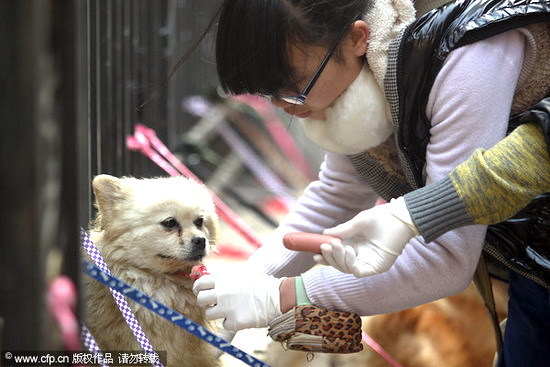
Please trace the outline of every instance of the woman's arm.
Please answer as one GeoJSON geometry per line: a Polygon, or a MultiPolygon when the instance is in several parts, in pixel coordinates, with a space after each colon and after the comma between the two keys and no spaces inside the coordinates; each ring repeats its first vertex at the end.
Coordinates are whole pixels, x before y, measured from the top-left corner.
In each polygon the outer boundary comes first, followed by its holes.
{"type": "Polygon", "coordinates": [[[324,229],[346,221],[359,212],[373,206],[379,196],[371,188],[366,185],[356,173],[348,158],[334,153],[327,153],[319,174],[319,180],[312,182],[306,189],[289,213],[274,232],[254,254],[248,260],[249,265],[263,272],[276,276],[292,276],[301,274],[315,265],[312,254],[287,250],[282,243],[282,237],[289,232],[298,232],[321,233],[324,229]]]}
{"type": "Polygon", "coordinates": [[[321,255],[316,256],[315,260],[324,264],[329,264],[343,272],[362,277],[387,271],[394,263],[409,240],[417,235],[422,235],[427,242],[433,241],[443,233],[465,225],[498,223],[512,216],[536,196],[550,191],[550,159],[547,136],[543,135],[544,126],[550,126],[550,97],[538,103],[533,109],[523,113],[520,118],[522,125],[502,141],[489,150],[477,149],[471,157],[456,168],[446,178],[383,204],[362,212],[351,220],[335,227],[327,229],[322,233],[344,239],[354,237],[359,234],[364,238],[362,246],[325,245],[321,255]]]}
{"type": "Polygon", "coordinates": [[[427,241],[431,241],[443,233],[463,225],[474,224],[493,224],[508,219],[525,206],[537,195],[550,191],[550,155],[540,126],[535,123],[522,124],[506,138],[489,150],[477,149],[470,159],[460,165],[441,181],[404,195],[407,208],[415,225],[427,241]]]}

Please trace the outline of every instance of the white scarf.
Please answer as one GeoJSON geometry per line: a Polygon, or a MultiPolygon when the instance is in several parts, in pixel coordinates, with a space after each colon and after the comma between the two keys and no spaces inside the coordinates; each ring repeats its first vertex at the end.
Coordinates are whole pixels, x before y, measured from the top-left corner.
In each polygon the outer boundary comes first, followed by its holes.
{"type": "Polygon", "coordinates": [[[300,119],[309,138],[320,146],[328,151],[340,154],[349,155],[361,153],[384,142],[393,132],[392,124],[386,117],[387,104],[382,91],[376,82],[372,72],[368,66],[364,66],[361,72],[348,88],[336,99],[332,106],[325,111],[326,120],[300,119]]]}
{"type": "Polygon", "coordinates": [[[415,19],[415,11],[413,1],[409,0],[376,0],[371,10],[364,18],[371,30],[368,49],[366,55],[369,67],[365,66],[359,75],[326,112],[326,120],[301,119],[307,136],[316,143],[325,149],[332,152],[349,155],[361,153],[384,142],[393,132],[390,113],[382,90],[385,76],[387,61],[387,50],[390,43],[400,31],[415,19]]]}

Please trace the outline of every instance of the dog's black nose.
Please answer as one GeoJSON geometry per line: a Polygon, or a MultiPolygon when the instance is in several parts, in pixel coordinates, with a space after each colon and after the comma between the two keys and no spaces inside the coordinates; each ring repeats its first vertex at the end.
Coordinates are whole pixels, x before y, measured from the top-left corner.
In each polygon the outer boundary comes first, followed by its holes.
{"type": "Polygon", "coordinates": [[[204,237],[194,237],[191,239],[191,243],[193,244],[194,249],[204,249],[206,244],[206,241],[204,237]]]}

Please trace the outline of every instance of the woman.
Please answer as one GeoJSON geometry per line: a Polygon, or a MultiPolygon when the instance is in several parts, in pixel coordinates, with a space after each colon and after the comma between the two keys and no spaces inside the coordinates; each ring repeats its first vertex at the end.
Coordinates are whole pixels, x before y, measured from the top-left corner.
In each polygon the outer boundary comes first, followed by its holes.
{"type": "MultiPolygon", "coordinates": [[[[478,148],[488,149],[502,139],[513,122],[509,117],[530,108],[546,96],[549,86],[547,42],[549,14],[549,1],[530,2],[474,1],[454,3],[422,16],[416,23],[413,2],[404,0],[346,1],[304,1],[231,0],[224,3],[219,24],[217,43],[217,65],[223,88],[232,94],[251,93],[269,96],[274,104],[302,121],[309,137],[328,151],[317,182],[312,182],[269,241],[250,258],[250,267],[269,276],[244,274],[200,279],[196,285],[199,303],[207,307],[209,318],[225,318],[224,326],[232,330],[264,326],[275,317],[296,305],[296,291],[318,306],[366,315],[397,311],[457,293],[469,284],[481,253],[487,230],[486,226],[469,226],[450,231],[429,243],[418,237],[411,239],[392,267],[384,273],[362,278],[342,273],[332,267],[310,269],[315,263],[311,254],[289,252],[282,246],[280,237],[291,230],[318,233],[347,221],[371,207],[380,195],[387,200],[443,179],[478,148]]],[[[506,343],[501,363],[508,365],[542,365],[550,360],[544,339],[535,339],[519,344],[506,343]]],[[[501,241],[502,232],[489,232],[489,244],[501,241]]],[[[532,323],[548,330],[550,316],[532,323]]],[[[521,242],[520,238],[505,233],[503,238],[521,242]]],[[[540,213],[535,210],[530,217],[537,219],[540,213]]]]}

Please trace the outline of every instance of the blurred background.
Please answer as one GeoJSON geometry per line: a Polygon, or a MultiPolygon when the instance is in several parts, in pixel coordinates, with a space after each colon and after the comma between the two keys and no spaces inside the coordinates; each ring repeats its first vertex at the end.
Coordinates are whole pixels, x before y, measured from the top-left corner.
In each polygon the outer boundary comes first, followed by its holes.
{"type": "MultiPolygon", "coordinates": [[[[91,179],[99,173],[145,177],[174,174],[154,162],[134,134],[136,126],[140,126],[164,143],[178,159],[222,198],[259,235],[271,231],[294,199],[316,174],[323,154],[306,141],[298,123],[286,120],[261,99],[224,99],[218,92],[214,54],[215,24],[207,29],[219,6],[219,1],[183,0],[4,0],[0,2],[0,42],[2,49],[0,60],[1,171],[0,270],[0,350],[63,349],[58,320],[49,312],[52,280],[66,274],[76,287],[79,281],[79,229],[86,228],[93,215],[91,179]],[[183,65],[176,67],[181,57],[195,45],[206,30],[206,35],[183,65]]],[[[218,256],[236,260],[244,259],[253,249],[233,228],[227,228],[225,249],[218,256]]]]}

